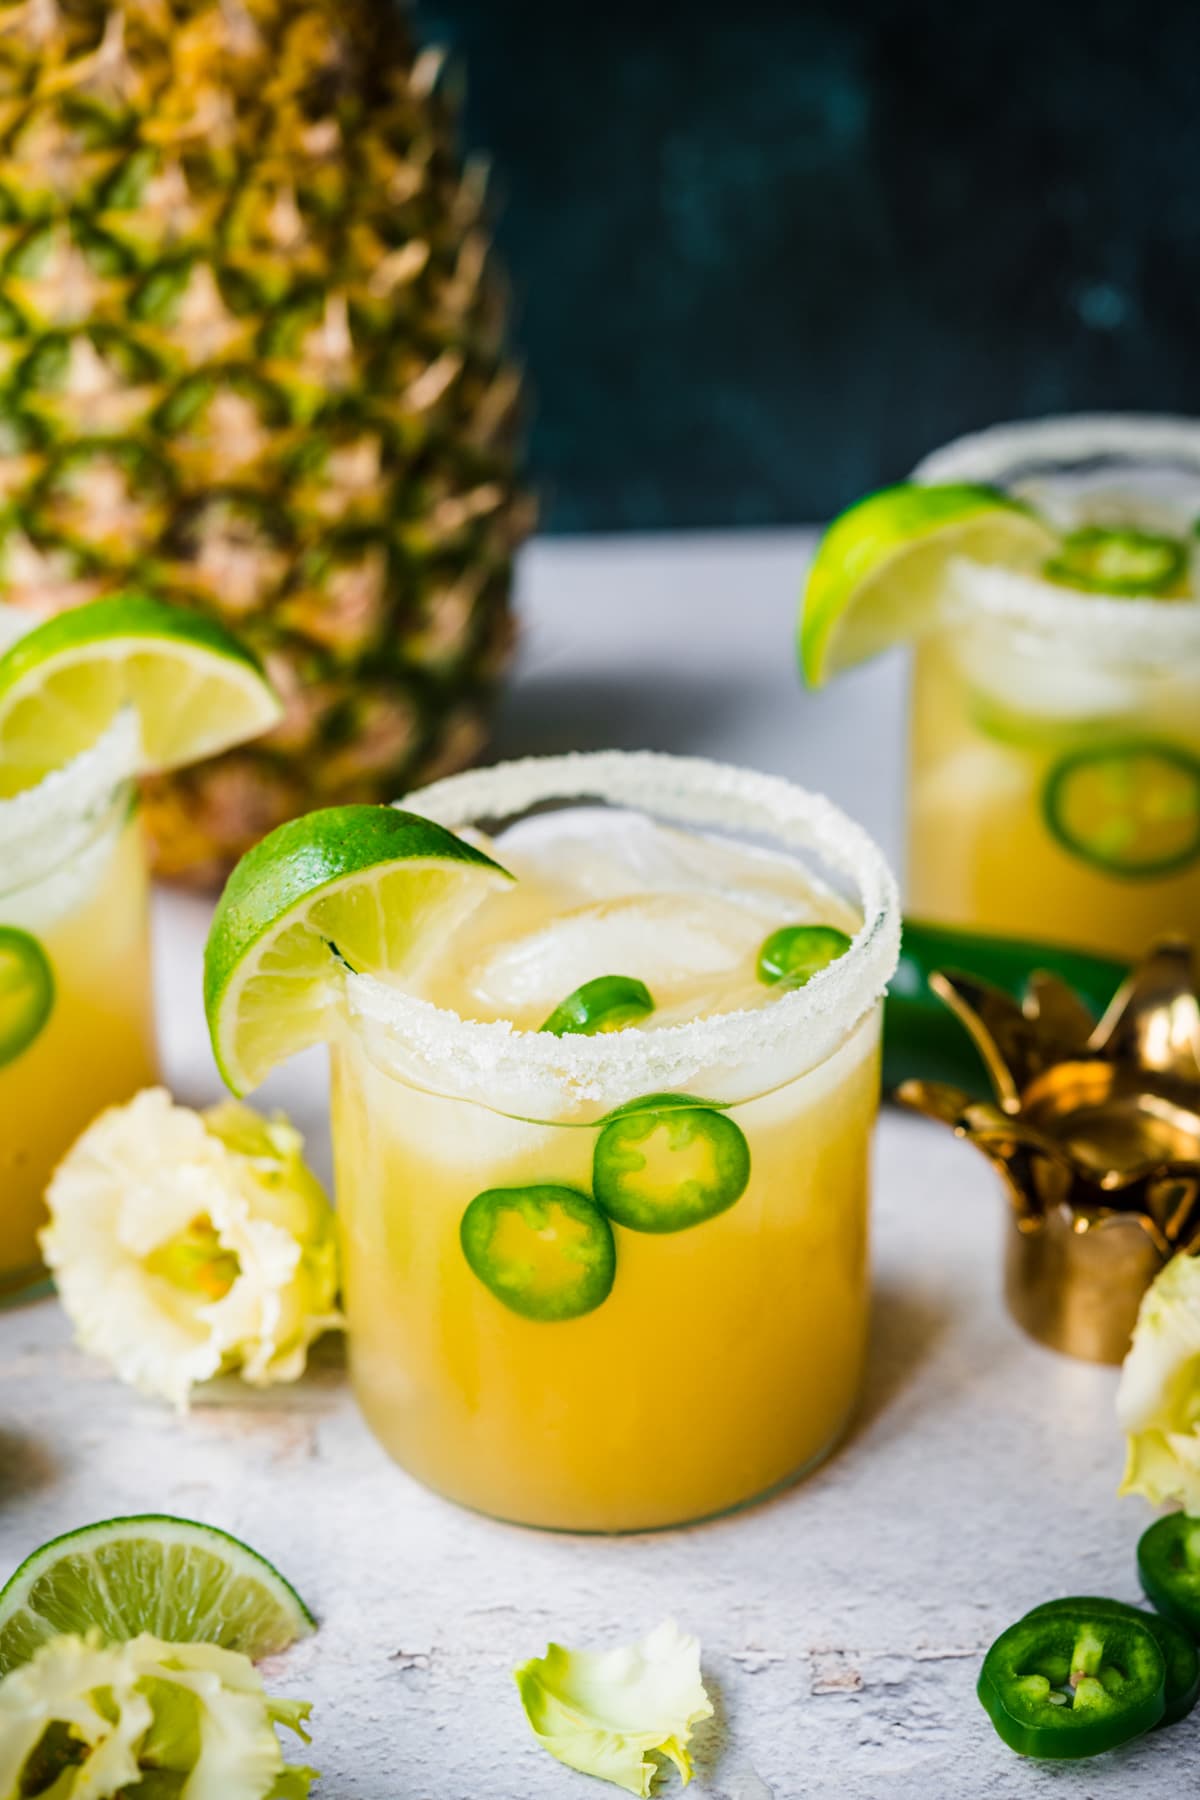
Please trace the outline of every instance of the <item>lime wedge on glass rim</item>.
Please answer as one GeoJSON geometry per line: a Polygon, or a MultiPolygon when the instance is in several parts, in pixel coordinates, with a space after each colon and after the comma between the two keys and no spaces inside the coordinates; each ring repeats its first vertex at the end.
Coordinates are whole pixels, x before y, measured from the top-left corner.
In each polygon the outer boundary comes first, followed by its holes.
{"type": "Polygon", "coordinates": [[[274,1654],[316,1630],[316,1621],[298,1594],[272,1565],[234,1537],[207,1525],[163,1515],[142,1515],[97,1523],[54,1539],[28,1557],[0,1592],[0,1677],[31,1658],[41,1644],[58,1633],[82,1634],[94,1626],[110,1642],[124,1642],[145,1631],[169,1642],[202,1642],[241,1652],[254,1659],[274,1654]]]}
{"type": "Polygon", "coordinates": [[[352,804],[314,812],[277,828],[243,857],[230,876],[214,914],[205,954],[204,996],[214,1055],[225,1082],[239,1096],[257,1085],[276,1063],[330,1036],[345,969],[380,975],[401,975],[434,938],[450,933],[490,888],[513,878],[482,852],[431,820],[384,805],[352,804]]]}
{"type": "Polygon", "coordinates": [[[133,706],[140,720],[142,773],[161,772],[195,762],[262,733],[278,723],[282,709],[256,660],[238,639],[214,621],[146,595],[126,594],[96,600],[56,615],[17,638],[0,655],[0,762],[7,785],[30,786],[94,744],[122,707],[133,706]]]}
{"type": "Polygon", "coordinates": [[[948,559],[962,555],[984,563],[1037,570],[1058,548],[1058,537],[1030,508],[998,489],[974,484],[921,485],[905,483],[868,495],[837,517],[822,536],[808,575],[800,610],[798,650],[807,684],[818,687],[839,670],[858,664],[894,644],[920,635],[935,618],[948,559]]]}

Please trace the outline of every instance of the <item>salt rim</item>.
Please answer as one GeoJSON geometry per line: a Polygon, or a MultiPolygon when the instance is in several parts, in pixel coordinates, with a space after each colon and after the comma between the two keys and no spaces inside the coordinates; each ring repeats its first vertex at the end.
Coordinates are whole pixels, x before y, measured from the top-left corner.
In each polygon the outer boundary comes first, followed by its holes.
{"type": "MultiPolygon", "coordinates": [[[[1166,604],[1153,597],[1113,598],[1077,592],[1030,574],[955,558],[948,571],[952,585],[947,610],[953,621],[980,615],[1030,632],[1044,651],[1051,640],[1086,660],[1157,668],[1183,657],[1200,657],[1200,604],[1183,601],[1166,604]]],[[[1114,456],[1129,462],[1158,460],[1193,465],[1200,480],[1200,421],[1161,415],[1078,414],[1038,421],[1003,424],[963,437],[930,454],[919,463],[910,478],[917,483],[982,482],[1005,487],[1022,474],[1114,456]]]]}
{"type": "Polygon", "coordinates": [[[940,622],[956,624],[984,620],[1012,626],[1028,638],[1035,653],[1045,655],[1053,649],[1067,649],[1074,660],[1116,667],[1119,671],[1173,669],[1181,659],[1200,658],[1200,603],[1081,594],[1031,574],[956,556],[948,561],[946,597],[939,614],[940,622]]]}
{"type": "Polygon", "coordinates": [[[897,965],[901,933],[898,886],[881,852],[864,830],[824,798],[785,780],[702,759],[647,752],[612,751],[529,758],[448,778],[405,798],[404,806],[452,829],[489,817],[520,813],[541,800],[605,799],[665,814],[674,821],[769,835],[783,847],[815,853],[853,881],[864,921],[845,954],[808,982],[757,1010],[734,1011],[649,1032],[632,1029],[601,1036],[554,1036],[520,1029],[505,1021],[474,1023],[362,973],[346,977],[350,1019],[367,1033],[375,1059],[394,1068],[396,1051],[408,1072],[436,1090],[480,1099],[499,1110],[526,1108],[525,1116],[548,1118],[595,1102],[613,1106],[646,1093],[692,1089],[715,1099],[747,1099],[819,1066],[839,1048],[880,998],[897,965]]]}
{"type": "Polygon", "coordinates": [[[129,708],[122,710],[96,742],[64,766],[46,775],[38,784],[0,801],[0,854],[3,858],[3,894],[12,894],[34,882],[76,853],[99,826],[118,789],[136,773],[141,735],[136,714],[129,708]]]}

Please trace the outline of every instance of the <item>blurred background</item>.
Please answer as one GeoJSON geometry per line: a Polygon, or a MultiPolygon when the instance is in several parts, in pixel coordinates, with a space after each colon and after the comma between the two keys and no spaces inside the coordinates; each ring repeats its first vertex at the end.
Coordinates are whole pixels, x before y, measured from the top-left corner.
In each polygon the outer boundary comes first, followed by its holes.
{"type": "Polygon", "coordinates": [[[1195,411],[1200,404],[1195,318],[1200,246],[1200,74],[1195,9],[1184,0],[1136,10],[1125,0],[1059,9],[1038,0],[980,9],[945,0],[753,0],[571,8],[546,0],[427,0],[417,11],[423,37],[452,45],[467,69],[467,137],[494,154],[504,206],[499,235],[519,303],[517,336],[536,388],[532,462],[544,500],[543,529],[560,532],[786,524],[823,519],[867,488],[903,477],[920,455],[958,433],[1002,419],[1084,408],[1195,411]]]}

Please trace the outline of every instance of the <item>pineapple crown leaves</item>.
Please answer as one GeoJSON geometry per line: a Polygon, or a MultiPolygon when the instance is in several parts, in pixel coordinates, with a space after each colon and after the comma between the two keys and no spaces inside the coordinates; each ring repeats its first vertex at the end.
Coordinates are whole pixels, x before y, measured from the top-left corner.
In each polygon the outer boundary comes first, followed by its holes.
{"type": "Polygon", "coordinates": [[[909,1081],[897,1091],[900,1101],[941,1121],[982,1151],[1003,1175],[1019,1219],[1031,1225],[1064,1206],[1081,1219],[1145,1233],[1163,1259],[1200,1238],[1200,1005],[1189,944],[1169,937],[1155,946],[1130,974],[1098,1022],[1066,985],[1050,975],[1034,975],[1024,1003],[973,977],[948,972],[935,975],[930,983],[963,1023],[983,1058],[995,1094],[994,1102],[979,1103],[949,1084],[909,1081]]]}

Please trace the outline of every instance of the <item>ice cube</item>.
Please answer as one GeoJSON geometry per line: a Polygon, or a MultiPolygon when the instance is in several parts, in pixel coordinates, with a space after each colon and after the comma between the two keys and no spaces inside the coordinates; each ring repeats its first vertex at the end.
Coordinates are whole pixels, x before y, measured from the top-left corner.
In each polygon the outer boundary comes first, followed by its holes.
{"type": "Polygon", "coordinates": [[[602,975],[621,974],[643,980],[655,997],[657,1010],[728,975],[755,955],[764,935],[764,920],[755,911],[717,898],[664,893],[652,893],[598,901],[564,914],[484,951],[468,978],[473,995],[485,1013],[536,1025],[576,988],[602,975]]]}
{"type": "MultiPolygon", "coordinates": [[[[667,826],[633,809],[578,807],[524,819],[500,835],[493,854],[520,879],[535,877],[581,898],[603,899],[650,892],[713,895],[751,902],[766,918],[803,922],[813,918],[844,925],[850,911],[814,873],[791,857],[716,834],[667,826]]],[[[857,924],[851,913],[849,929],[857,924]]]]}

